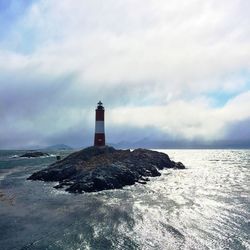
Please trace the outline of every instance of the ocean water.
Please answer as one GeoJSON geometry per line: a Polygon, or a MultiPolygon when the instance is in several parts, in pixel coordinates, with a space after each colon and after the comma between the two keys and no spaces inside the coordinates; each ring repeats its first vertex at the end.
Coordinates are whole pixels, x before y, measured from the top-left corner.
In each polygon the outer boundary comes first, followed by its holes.
{"type": "MultiPolygon", "coordinates": [[[[119,190],[112,190],[95,193],[79,194],[71,194],[52,188],[56,183],[49,183],[25,180],[29,175],[55,161],[55,156],[35,159],[22,159],[14,156],[21,155],[21,151],[0,151],[0,250],[29,249],[63,249],[67,250],[86,249],[161,249],[165,250],[170,249],[250,249],[250,150],[159,150],[166,153],[175,161],[182,161],[187,168],[186,170],[163,170],[161,176],[152,178],[146,185],[138,184],[119,190]]],[[[63,156],[70,152],[60,152],[63,156]]],[[[58,155],[59,152],[51,152],[58,155]]]]}

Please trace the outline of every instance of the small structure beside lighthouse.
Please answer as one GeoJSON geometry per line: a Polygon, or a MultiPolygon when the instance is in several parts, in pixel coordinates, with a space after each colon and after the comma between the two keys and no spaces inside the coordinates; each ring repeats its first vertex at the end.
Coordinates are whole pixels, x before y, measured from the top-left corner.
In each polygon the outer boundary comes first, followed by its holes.
{"type": "Polygon", "coordinates": [[[105,139],[104,122],[104,109],[103,105],[101,101],[99,101],[97,105],[96,111],[95,128],[94,146],[99,146],[97,147],[104,146],[105,146],[105,139]]]}

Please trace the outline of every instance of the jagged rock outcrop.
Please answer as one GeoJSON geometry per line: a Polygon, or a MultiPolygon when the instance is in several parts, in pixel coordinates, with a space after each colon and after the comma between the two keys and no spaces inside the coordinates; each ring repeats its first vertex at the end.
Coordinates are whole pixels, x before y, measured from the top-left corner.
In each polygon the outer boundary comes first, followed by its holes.
{"type": "Polygon", "coordinates": [[[43,152],[33,151],[35,152],[28,152],[20,156],[20,157],[35,158],[36,157],[49,156],[49,154],[44,152],[43,152]]]}
{"type": "Polygon", "coordinates": [[[166,168],[184,169],[185,168],[183,164],[179,162],[177,163],[169,159],[168,155],[155,151],[144,149],[137,149],[132,151],[128,150],[117,150],[112,147],[106,146],[104,147],[89,147],[77,152],[71,154],[64,159],[56,162],[52,164],[47,168],[31,175],[28,179],[31,180],[54,181],[59,181],[59,184],[54,188],[60,188],[67,187],[66,191],[77,193],[86,192],[92,192],[110,189],[116,189],[128,185],[132,185],[136,182],[145,184],[149,180],[147,177],[161,176],[159,170],[166,168]]]}

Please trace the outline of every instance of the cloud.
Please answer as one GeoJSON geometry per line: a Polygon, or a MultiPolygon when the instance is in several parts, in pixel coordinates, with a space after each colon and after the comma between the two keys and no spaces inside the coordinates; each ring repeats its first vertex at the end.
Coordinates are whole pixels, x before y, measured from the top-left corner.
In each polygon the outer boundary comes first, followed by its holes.
{"type": "Polygon", "coordinates": [[[228,102],[225,106],[217,108],[210,107],[208,99],[202,98],[187,102],[182,100],[171,102],[170,104],[162,106],[120,108],[112,110],[108,115],[107,119],[111,121],[111,123],[115,123],[125,127],[127,123],[135,125],[141,128],[150,127],[161,128],[162,132],[173,138],[198,139],[203,139],[207,140],[216,139],[223,139],[227,131],[228,124],[245,121],[250,118],[250,111],[248,107],[250,106],[250,91],[239,95],[228,102]]]}
{"type": "Polygon", "coordinates": [[[107,131],[115,130],[115,136],[110,133],[113,142],[120,140],[122,134],[128,138],[148,136],[153,137],[184,138],[189,139],[214,139],[227,137],[231,126],[235,127],[249,118],[248,110],[250,63],[249,3],[243,0],[203,1],[199,0],[181,1],[146,0],[132,1],[108,0],[104,2],[95,0],[76,1],[62,0],[31,1],[20,16],[0,36],[0,94],[1,136],[0,146],[15,145],[11,131],[15,130],[15,138],[20,137],[20,143],[49,143],[66,140],[70,142],[70,134],[74,139],[71,143],[79,145],[75,131],[86,131],[85,138],[90,143],[94,117],[94,106],[99,99],[103,99],[107,112],[107,131]],[[23,138],[24,133],[27,139],[23,138]]]}

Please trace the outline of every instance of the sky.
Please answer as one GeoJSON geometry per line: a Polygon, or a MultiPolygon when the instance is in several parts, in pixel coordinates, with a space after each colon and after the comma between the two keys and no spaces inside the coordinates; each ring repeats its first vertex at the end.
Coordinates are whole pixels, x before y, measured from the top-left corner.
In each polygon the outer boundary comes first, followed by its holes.
{"type": "Polygon", "coordinates": [[[18,148],[63,143],[76,147],[93,145],[95,112],[96,104],[100,100],[104,103],[106,139],[108,143],[117,143],[121,141],[154,140],[187,140],[191,141],[236,140],[250,140],[250,2],[245,0],[156,0],[40,0],[0,0],[0,148],[18,148]]]}

